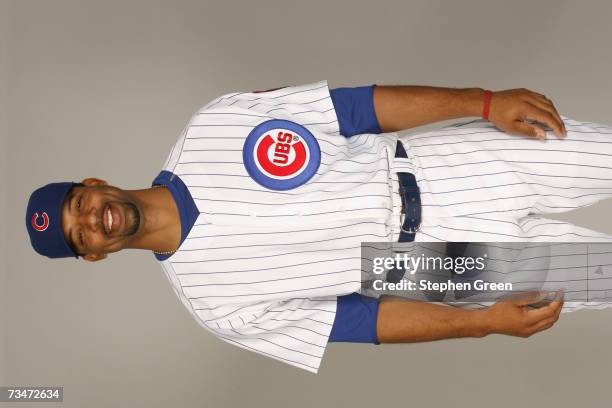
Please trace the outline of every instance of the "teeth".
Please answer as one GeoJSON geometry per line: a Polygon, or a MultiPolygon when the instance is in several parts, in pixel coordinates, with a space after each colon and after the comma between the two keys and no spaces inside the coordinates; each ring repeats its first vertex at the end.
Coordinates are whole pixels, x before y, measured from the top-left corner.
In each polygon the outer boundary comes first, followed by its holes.
{"type": "Polygon", "coordinates": [[[113,220],[112,214],[109,207],[107,210],[107,224],[108,228],[107,229],[109,233],[111,233],[113,220]]]}

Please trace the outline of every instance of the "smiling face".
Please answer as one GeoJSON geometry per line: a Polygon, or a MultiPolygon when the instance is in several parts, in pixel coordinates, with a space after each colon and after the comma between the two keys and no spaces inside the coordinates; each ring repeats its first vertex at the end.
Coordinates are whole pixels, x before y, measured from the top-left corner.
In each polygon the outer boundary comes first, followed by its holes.
{"type": "Polygon", "coordinates": [[[89,261],[94,261],[102,259],[109,253],[118,251],[129,246],[140,230],[142,217],[139,205],[128,193],[116,187],[108,185],[105,181],[93,178],[83,180],[83,185],[77,185],[67,194],[62,207],[62,230],[65,238],[78,255],[89,261]]]}

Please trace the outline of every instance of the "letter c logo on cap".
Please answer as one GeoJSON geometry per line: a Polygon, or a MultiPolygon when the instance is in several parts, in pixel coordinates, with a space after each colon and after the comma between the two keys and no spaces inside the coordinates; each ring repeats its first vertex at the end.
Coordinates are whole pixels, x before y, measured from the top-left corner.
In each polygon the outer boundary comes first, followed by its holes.
{"type": "Polygon", "coordinates": [[[49,218],[47,213],[45,212],[42,213],[41,217],[43,221],[42,225],[39,225],[37,221],[39,216],[39,212],[37,212],[33,214],[31,222],[34,229],[40,232],[44,231],[48,228],[49,224],[49,218]]]}

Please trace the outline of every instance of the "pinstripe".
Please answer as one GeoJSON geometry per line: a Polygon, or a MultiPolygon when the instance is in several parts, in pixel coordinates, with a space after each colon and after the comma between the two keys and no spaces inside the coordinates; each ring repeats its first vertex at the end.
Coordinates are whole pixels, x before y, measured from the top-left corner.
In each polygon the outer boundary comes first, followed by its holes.
{"type": "Polygon", "coordinates": [[[541,183],[537,183],[513,182],[515,183],[499,184],[491,186],[482,186],[470,188],[465,188],[445,191],[425,192],[421,194],[434,194],[432,195],[463,192],[484,189],[489,189],[494,188],[514,186],[537,186],[546,188],[559,189],[569,189],[592,190],[612,190],[612,188],[598,187],[591,187],[569,186],[559,186],[548,184],[541,183]]]}
{"type": "MultiPolygon", "coordinates": [[[[269,340],[262,337],[252,337],[254,338],[263,341],[267,342],[281,348],[297,353],[317,358],[319,358],[323,355],[317,355],[308,353],[304,351],[291,348],[274,342],[269,340]]],[[[235,330],[231,330],[235,333],[239,335],[243,335],[243,334],[235,330]]]]}
{"type": "MultiPolygon", "coordinates": [[[[192,124],[191,127],[245,127],[252,128],[252,125],[246,124],[225,123],[227,124],[192,124]]],[[[303,123],[303,125],[308,126],[337,123],[336,119],[333,121],[328,122],[310,123],[303,123]]],[[[247,115],[253,117],[272,118],[269,116],[247,115]]]]}
{"type": "MultiPolygon", "coordinates": [[[[244,165],[241,161],[234,162],[226,161],[210,161],[199,160],[195,161],[184,161],[177,163],[180,164],[229,164],[244,165]]],[[[321,166],[329,166],[334,164],[338,164],[338,162],[351,163],[362,165],[377,164],[379,159],[369,162],[360,162],[355,160],[344,159],[340,160],[337,160],[331,163],[321,162],[321,166]]]]}
{"type": "MultiPolygon", "coordinates": [[[[315,343],[309,342],[303,339],[280,332],[269,330],[266,329],[262,327],[254,325],[253,327],[263,330],[269,333],[284,336],[289,337],[298,341],[315,346],[324,349],[326,347],[315,343]]],[[[273,319],[272,319],[270,320],[275,320],[273,319]]]]}
{"type": "MultiPolygon", "coordinates": [[[[294,115],[297,115],[307,113],[316,112],[318,111],[310,110],[306,110],[308,111],[297,112],[293,112],[290,114],[294,115]]],[[[322,110],[319,112],[323,113],[326,113],[331,111],[334,109],[333,107],[326,110],[322,110]]],[[[267,113],[269,113],[276,110],[280,110],[283,108],[277,108],[267,111],[267,113]]]]}
{"type": "MultiPolygon", "coordinates": [[[[242,306],[243,307],[234,308],[231,312],[224,315],[217,316],[213,319],[203,320],[205,322],[209,322],[215,320],[226,318],[231,315],[237,312],[238,311],[245,309],[249,307],[258,306],[267,304],[267,302],[263,301],[262,301],[242,306]]],[[[220,308],[221,306],[213,308],[200,308],[196,310],[215,310],[220,308]]]]}
{"type": "Polygon", "coordinates": [[[327,337],[327,335],[323,333],[318,332],[310,328],[298,326],[292,325],[286,325],[285,327],[295,328],[308,331],[320,336],[327,337]]]}
{"type": "MultiPolygon", "coordinates": [[[[490,173],[474,173],[469,175],[463,176],[455,176],[439,178],[428,178],[427,181],[432,182],[437,181],[441,181],[452,180],[456,181],[461,179],[481,177],[486,177],[498,175],[521,175],[539,177],[558,178],[566,180],[569,176],[563,175],[546,174],[538,173],[527,172],[516,170],[508,170],[504,171],[490,173]]],[[[591,180],[606,181],[610,180],[607,178],[587,176],[572,176],[568,178],[574,179],[581,180],[591,180]]],[[[418,181],[425,181],[422,178],[418,181]]]]}
{"type": "MultiPolygon", "coordinates": [[[[514,137],[506,135],[500,138],[476,140],[470,140],[469,144],[473,146],[478,146],[479,143],[493,142],[497,145],[502,145],[502,142],[510,144],[516,144],[521,141],[514,137]]],[[[429,147],[439,146],[462,145],[466,144],[466,140],[461,140],[459,141],[448,141],[444,143],[413,144],[413,147],[418,149],[429,147]]],[[[610,142],[588,139],[581,139],[575,138],[570,141],[570,143],[576,142],[574,143],[586,144],[590,143],[595,144],[612,144],[612,142],[610,142]]],[[[563,143],[567,144],[568,140],[553,139],[555,140],[547,140],[547,143],[552,143],[559,144],[563,143]]]]}
{"type": "MultiPolygon", "coordinates": [[[[310,318],[306,317],[305,320],[308,320],[316,322],[322,324],[330,326],[333,324],[326,322],[325,322],[310,318]]],[[[270,318],[270,320],[275,321],[301,321],[304,319],[280,319],[270,318]]]]}
{"type": "Polygon", "coordinates": [[[237,116],[240,117],[240,116],[255,117],[262,118],[271,119],[274,117],[267,115],[257,115],[240,113],[228,112],[198,112],[197,115],[231,115],[235,117],[237,116]]]}
{"type": "Polygon", "coordinates": [[[490,163],[507,163],[518,164],[539,165],[544,164],[553,165],[557,167],[585,167],[590,168],[611,170],[612,167],[588,165],[584,164],[570,163],[544,162],[545,161],[519,161],[513,160],[493,159],[491,160],[454,164],[439,165],[426,167],[422,167],[422,169],[430,169],[443,167],[444,168],[457,167],[471,165],[480,165],[490,163]]]}
{"type": "Polygon", "coordinates": [[[239,93],[233,93],[225,95],[222,96],[212,101],[203,108],[204,109],[210,109],[214,107],[217,104],[223,101],[223,100],[227,100],[236,96],[243,94],[244,93],[237,92],[239,93]]]}
{"type": "MultiPolygon", "coordinates": [[[[278,230],[262,232],[252,232],[240,234],[239,233],[233,234],[208,234],[204,236],[191,236],[186,239],[202,238],[205,237],[211,238],[220,237],[233,237],[242,235],[246,235],[250,236],[255,235],[267,235],[290,234],[298,232],[324,231],[332,229],[336,229],[353,227],[358,225],[369,224],[374,224],[374,221],[363,221],[365,222],[353,223],[334,227],[332,226],[324,228],[317,228],[294,230],[278,230]]],[[[338,239],[342,239],[344,237],[338,237],[338,239]]]]}
{"type": "MultiPolygon", "coordinates": [[[[432,156],[441,157],[448,157],[457,155],[461,155],[477,153],[488,152],[499,152],[503,151],[510,152],[540,152],[540,149],[513,148],[497,148],[495,149],[483,149],[473,150],[443,154],[438,153],[429,155],[419,154],[420,158],[432,156]]],[[[588,152],[576,150],[547,149],[548,152],[573,153],[589,155],[595,155],[609,157],[608,153],[588,152]]]]}
{"type": "MultiPolygon", "coordinates": [[[[322,101],[327,99],[331,99],[328,97],[322,97],[324,98],[316,99],[311,101],[303,102],[304,105],[322,101]]],[[[278,104],[270,103],[266,103],[266,105],[276,106],[291,105],[293,105],[290,103],[276,103],[278,104]]],[[[254,104],[247,107],[247,109],[251,109],[258,105],[259,105],[263,104],[260,102],[258,102],[254,104]]]]}
{"type": "MultiPolygon", "coordinates": [[[[336,197],[327,199],[323,199],[307,201],[292,201],[288,203],[288,205],[309,204],[319,203],[323,202],[341,200],[345,200],[362,198],[365,196],[343,196],[341,197],[336,197]]],[[[196,200],[205,201],[220,202],[231,203],[250,204],[254,204],[268,206],[278,206],[278,203],[268,203],[248,201],[232,200],[225,200],[205,198],[193,197],[195,201],[196,200]]],[[[366,195],[369,197],[386,197],[389,195],[377,194],[366,195]]]]}
{"type": "MultiPolygon", "coordinates": [[[[194,185],[190,187],[197,192],[199,188],[200,189],[204,189],[221,190],[225,189],[235,191],[241,191],[260,192],[260,189],[246,188],[235,187],[219,186],[213,185],[215,186],[194,185]]],[[[300,193],[293,193],[282,191],[271,191],[266,194],[282,195],[291,196],[300,196],[300,193]]],[[[333,193],[335,190],[325,190],[321,189],[320,192],[328,193],[333,193]]]]}
{"type": "MultiPolygon", "coordinates": [[[[355,211],[374,210],[379,209],[385,211],[391,212],[393,211],[385,207],[361,207],[363,208],[347,209],[336,210],[330,211],[326,211],[315,213],[304,213],[300,215],[305,217],[321,215],[325,214],[344,213],[355,211]]],[[[292,217],[299,215],[294,213],[288,213],[284,214],[278,214],[262,215],[257,217],[266,218],[292,217]]],[[[250,217],[250,214],[232,213],[219,212],[215,213],[203,211],[200,213],[207,214],[226,215],[233,216],[246,217],[250,217]]],[[[203,199],[198,201],[204,201],[203,199]]]]}
{"type": "MultiPolygon", "coordinates": [[[[318,140],[319,143],[323,143],[330,146],[351,150],[354,150],[361,147],[370,142],[375,143],[374,141],[370,139],[364,138],[360,145],[355,142],[346,142],[346,144],[338,144],[330,140],[322,139],[318,140]]],[[[221,137],[211,136],[205,135],[207,136],[198,136],[186,137],[186,139],[195,139],[218,140],[231,141],[232,139],[242,141],[244,140],[244,135],[238,136],[233,136],[221,137]]],[[[358,136],[354,136],[355,140],[359,140],[358,136]]]]}
{"type": "MultiPolygon", "coordinates": [[[[218,286],[249,284],[255,284],[273,282],[277,282],[286,280],[310,278],[315,276],[319,276],[340,273],[349,272],[352,270],[344,270],[311,274],[305,275],[271,279],[251,281],[224,283],[211,283],[191,285],[183,285],[184,288],[191,287],[218,286]]],[[[249,270],[237,271],[209,272],[205,273],[177,274],[181,276],[186,275],[219,274],[228,273],[251,272],[259,271],[257,269],[250,271],[249,270]]],[[[283,269],[303,265],[305,264],[296,264],[283,266],[269,269],[283,269]]],[[[310,264],[319,263],[324,261],[305,263],[306,264],[310,264]]],[[[342,258],[337,259],[342,261],[342,258]]]]}
{"type": "MultiPolygon", "coordinates": [[[[339,238],[328,238],[330,239],[311,241],[303,241],[291,243],[279,243],[273,244],[276,246],[288,246],[310,244],[314,244],[324,242],[337,241],[339,238]]],[[[261,247],[265,247],[270,244],[252,244],[254,245],[236,246],[231,246],[209,247],[205,250],[229,249],[244,248],[261,247]]],[[[347,239],[354,238],[369,238],[373,237],[382,238],[386,238],[386,235],[366,234],[358,234],[342,237],[347,239]]],[[[174,263],[179,263],[175,261],[174,263]]],[[[204,250],[204,248],[201,249],[204,250]]]]}
{"type": "Polygon", "coordinates": [[[318,371],[319,364],[310,365],[305,363],[298,359],[290,359],[281,357],[277,354],[273,354],[265,351],[259,348],[255,348],[250,346],[243,342],[238,341],[231,338],[226,335],[217,334],[218,337],[230,343],[238,346],[267,356],[287,363],[298,367],[305,368],[309,371],[316,372],[318,371]]]}
{"type": "MultiPolygon", "coordinates": [[[[329,249],[325,250],[325,249],[310,250],[290,252],[284,252],[276,254],[270,256],[292,256],[301,254],[312,253],[318,253],[322,251],[339,251],[354,250],[362,248],[358,244],[358,246],[338,248],[329,249]]],[[[215,259],[205,258],[206,263],[219,262],[223,262],[241,260],[264,259],[269,257],[269,255],[265,256],[251,256],[245,257],[227,258],[215,259]]],[[[198,251],[205,248],[191,248],[189,249],[183,249],[182,251],[186,252],[191,251],[198,251]]],[[[303,266],[303,263],[299,264],[303,266]]]]}
{"type": "Polygon", "coordinates": [[[313,311],[321,311],[329,313],[334,313],[333,311],[325,310],[326,309],[311,308],[305,309],[307,308],[299,308],[295,309],[291,309],[275,310],[270,309],[269,312],[276,312],[281,313],[287,311],[295,311],[300,310],[313,311]]]}
{"type": "MultiPolygon", "coordinates": [[[[447,128],[429,132],[411,138],[411,141],[417,140],[428,139],[435,140],[436,135],[448,135],[465,137],[471,135],[478,135],[492,133],[499,134],[503,134],[503,133],[493,126],[483,126],[477,129],[479,130],[464,132],[466,133],[459,132],[454,128],[447,128]]],[[[566,127],[567,130],[577,134],[591,134],[608,135],[612,133],[594,131],[582,131],[573,129],[570,127],[566,127]]],[[[504,134],[504,139],[507,140],[511,140],[512,136],[504,134]]]]}
{"type": "MultiPolygon", "coordinates": [[[[456,202],[445,204],[424,204],[423,207],[442,207],[453,206],[457,205],[478,203],[480,202],[487,201],[506,200],[511,199],[531,197],[555,197],[569,199],[575,199],[587,197],[591,197],[593,194],[583,194],[575,196],[566,196],[554,194],[542,194],[534,193],[532,194],[517,195],[502,197],[497,197],[493,196],[486,199],[480,200],[474,200],[468,201],[456,202]]],[[[602,197],[612,194],[612,193],[601,193],[602,197]]],[[[576,208],[574,207],[568,207],[571,208],[576,208]]]]}
{"type": "Polygon", "coordinates": [[[204,298],[210,299],[215,298],[231,298],[247,296],[264,296],[284,294],[291,294],[299,292],[308,292],[317,289],[328,288],[340,286],[344,286],[350,284],[361,283],[360,279],[353,281],[346,281],[341,283],[311,287],[300,289],[266,292],[254,293],[250,293],[231,295],[209,295],[198,297],[191,297],[188,299],[192,300],[204,298]]]}
{"type": "MultiPolygon", "coordinates": [[[[242,149],[183,149],[184,152],[242,152],[242,149]]],[[[337,154],[333,154],[324,152],[324,157],[334,157],[342,155],[345,157],[350,157],[348,154],[340,150],[337,154]]],[[[365,150],[361,156],[373,156],[378,157],[376,152],[369,153],[365,150]]],[[[237,164],[242,164],[242,162],[237,162],[237,164]]],[[[352,149],[356,146],[351,146],[352,149]]],[[[369,149],[373,146],[368,146],[369,149]]],[[[366,164],[373,164],[371,163],[363,163],[366,164]]],[[[362,146],[364,145],[359,145],[362,146]]],[[[214,163],[216,162],[211,162],[214,163]]],[[[331,164],[326,164],[329,165],[331,164]]]]}

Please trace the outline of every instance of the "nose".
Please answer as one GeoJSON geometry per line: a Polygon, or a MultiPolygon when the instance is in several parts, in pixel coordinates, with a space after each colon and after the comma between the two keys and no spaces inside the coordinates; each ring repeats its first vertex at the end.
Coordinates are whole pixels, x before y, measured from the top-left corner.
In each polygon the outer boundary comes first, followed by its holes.
{"type": "Polygon", "coordinates": [[[100,217],[96,208],[92,207],[87,212],[83,212],[81,221],[84,227],[89,229],[93,232],[97,232],[97,230],[101,227],[100,222],[100,217]]]}

